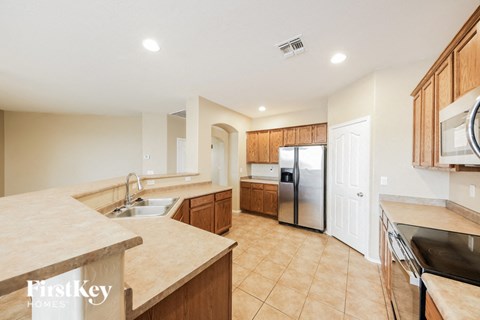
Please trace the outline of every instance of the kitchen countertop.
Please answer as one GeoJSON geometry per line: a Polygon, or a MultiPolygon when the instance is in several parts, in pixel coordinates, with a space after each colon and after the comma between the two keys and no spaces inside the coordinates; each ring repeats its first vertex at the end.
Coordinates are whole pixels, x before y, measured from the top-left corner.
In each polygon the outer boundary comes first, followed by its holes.
{"type": "Polygon", "coordinates": [[[243,178],[242,177],[241,182],[258,183],[267,184],[278,185],[278,181],[275,179],[276,180],[264,178],[243,178]]]}
{"type": "Polygon", "coordinates": [[[401,203],[402,202],[381,201],[380,204],[390,221],[396,223],[400,223],[439,229],[464,233],[480,235],[480,225],[475,223],[444,207],[425,205],[401,203]]]}
{"type": "MultiPolygon", "coordinates": [[[[456,213],[444,207],[428,205],[410,204],[398,202],[384,201],[379,202],[391,222],[407,224],[464,233],[471,234],[480,235],[480,225],[463,217],[456,213]]],[[[478,319],[480,312],[480,287],[473,286],[465,283],[427,273],[423,273],[422,278],[431,296],[444,319],[478,319]]]]}
{"type": "Polygon", "coordinates": [[[474,320],[479,318],[480,314],[480,287],[438,276],[432,274],[424,273],[422,279],[437,308],[445,320],[466,320],[470,319],[474,320]]]}
{"type": "Polygon", "coordinates": [[[170,219],[184,200],[213,193],[231,190],[231,188],[207,183],[180,187],[151,190],[141,196],[145,198],[159,198],[174,197],[179,199],[166,216],[160,217],[119,218],[113,220],[124,227],[141,236],[144,241],[143,245],[129,250],[125,253],[125,284],[133,290],[132,310],[127,310],[127,319],[132,319],[140,315],[217,261],[238,244],[234,241],[177,221],[170,219]],[[152,273],[151,270],[158,270],[152,273]]]}

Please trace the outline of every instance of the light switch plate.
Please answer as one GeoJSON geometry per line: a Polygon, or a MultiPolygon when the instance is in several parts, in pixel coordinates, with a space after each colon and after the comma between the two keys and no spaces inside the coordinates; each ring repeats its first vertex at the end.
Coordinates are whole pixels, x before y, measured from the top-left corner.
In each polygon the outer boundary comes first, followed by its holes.
{"type": "Polygon", "coordinates": [[[148,154],[145,154],[144,156],[144,160],[148,160],[152,157],[148,154]]]}
{"type": "Polygon", "coordinates": [[[380,185],[388,185],[388,177],[384,176],[381,176],[380,179],[380,185]]]}

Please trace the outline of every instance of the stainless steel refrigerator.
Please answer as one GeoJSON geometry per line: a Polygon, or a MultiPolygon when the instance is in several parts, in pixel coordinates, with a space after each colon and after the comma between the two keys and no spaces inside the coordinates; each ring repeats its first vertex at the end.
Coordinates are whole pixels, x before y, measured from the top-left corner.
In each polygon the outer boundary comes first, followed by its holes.
{"type": "Polygon", "coordinates": [[[283,147],[279,149],[279,165],[280,169],[279,186],[279,211],[278,220],[285,223],[302,226],[321,231],[325,231],[325,180],[326,146],[301,146],[297,147],[283,147]]]}

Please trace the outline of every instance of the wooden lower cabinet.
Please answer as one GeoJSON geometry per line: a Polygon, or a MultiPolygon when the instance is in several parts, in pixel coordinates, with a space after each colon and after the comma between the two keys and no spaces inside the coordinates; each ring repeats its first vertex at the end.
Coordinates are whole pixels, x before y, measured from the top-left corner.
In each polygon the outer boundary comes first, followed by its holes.
{"type": "Polygon", "coordinates": [[[225,232],[229,230],[232,225],[232,204],[231,191],[227,191],[223,193],[216,194],[214,224],[215,234],[220,234],[225,232]]]}
{"type": "Polygon", "coordinates": [[[443,318],[439,311],[428,292],[428,290],[426,294],[425,314],[425,318],[428,320],[443,320],[443,318]]]}
{"type": "Polygon", "coordinates": [[[214,233],[214,202],[208,204],[193,208],[190,209],[190,224],[196,227],[214,233]]]}
{"type": "Polygon", "coordinates": [[[278,215],[278,185],[254,183],[242,182],[241,183],[240,202],[240,206],[242,210],[249,211],[266,214],[274,216],[278,215]]]}
{"type": "Polygon", "coordinates": [[[230,252],[175,291],[135,319],[138,320],[195,320],[200,319],[205,320],[232,319],[232,253],[230,252]]]}
{"type": "Polygon", "coordinates": [[[187,224],[190,224],[190,212],[189,208],[190,208],[189,200],[184,200],[180,206],[172,217],[172,219],[183,222],[187,224]]]}
{"type": "Polygon", "coordinates": [[[392,255],[389,248],[388,243],[388,226],[389,222],[382,208],[380,208],[381,212],[380,221],[380,243],[379,250],[381,265],[381,275],[382,283],[386,291],[388,305],[390,305],[391,299],[391,292],[392,284],[391,286],[392,269],[392,255]]]}
{"type": "Polygon", "coordinates": [[[229,230],[232,224],[232,193],[231,189],[226,191],[217,193],[191,199],[189,209],[189,223],[193,226],[214,233],[220,234],[229,230]]]}

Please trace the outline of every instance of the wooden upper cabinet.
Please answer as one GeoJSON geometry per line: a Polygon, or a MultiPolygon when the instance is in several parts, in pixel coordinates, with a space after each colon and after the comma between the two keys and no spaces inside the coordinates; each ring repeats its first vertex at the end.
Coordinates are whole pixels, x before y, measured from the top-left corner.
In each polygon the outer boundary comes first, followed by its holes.
{"type": "Polygon", "coordinates": [[[428,167],[433,166],[434,137],[434,109],[435,111],[434,77],[432,76],[430,80],[426,83],[422,89],[422,119],[421,124],[422,128],[421,135],[422,140],[421,147],[421,155],[420,160],[421,166],[428,167]]]}
{"type": "Polygon", "coordinates": [[[419,166],[420,164],[421,143],[422,125],[422,93],[420,90],[414,98],[413,125],[413,149],[412,162],[414,166],[419,166]]]}
{"type": "Polygon", "coordinates": [[[435,87],[435,99],[434,122],[434,167],[449,167],[449,165],[439,163],[440,155],[440,127],[439,112],[444,108],[453,102],[454,81],[453,80],[453,54],[451,54],[440,66],[435,73],[435,79],[434,83],[435,87]]]}
{"type": "Polygon", "coordinates": [[[472,89],[480,85],[480,46],[479,41],[480,41],[478,33],[479,23],[473,28],[471,29],[454,49],[454,61],[455,65],[454,70],[454,83],[455,93],[454,98],[456,99],[472,89]]]}
{"type": "Polygon", "coordinates": [[[312,128],[312,143],[315,144],[326,144],[327,142],[327,124],[325,123],[323,124],[313,125],[312,128]]]}
{"type": "Polygon", "coordinates": [[[312,126],[304,126],[300,127],[296,127],[296,144],[299,145],[305,145],[312,144],[312,126]]]}
{"type": "Polygon", "coordinates": [[[279,157],[279,147],[283,146],[283,129],[278,129],[274,130],[270,130],[270,163],[278,163],[279,157]]]}
{"type": "Polygon", "coordinates": [[[246,154],[247,159],[247,163],[253,163],[258,162],[258,136],[257,132],[247,132],[247,140],[246,145],[247,156],[246,154]]]}
{"type": "Polygon", "coordinates": [[[270,161],[270,155],[269,157],[270,152],[269,133],[269,131],[259,131],[258,133],[257,131],[258,137],[258,155],[257,162],[262,163],[269,163],[270,161]]]}
{"type": "Polygon", "coordinates": [[[291,146],[296,144],[296,129],[294,128],[285,128],[284,130],[283,128],[284,142],[284,146],[291,146]]]}

